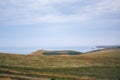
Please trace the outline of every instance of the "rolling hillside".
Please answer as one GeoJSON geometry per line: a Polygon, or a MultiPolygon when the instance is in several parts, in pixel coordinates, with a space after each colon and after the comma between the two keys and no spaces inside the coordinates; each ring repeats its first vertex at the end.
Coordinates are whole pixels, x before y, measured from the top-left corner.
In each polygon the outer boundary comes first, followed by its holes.
{"type": "Polygon", "coordinates": [[[0,80],[85,80],[83,79],[90,80],[119,80],[120,78],[120,50],[119,48],[115,48],[113,49],[107,49],[94,51],[88,52],[84,54],[59,56],[60,55],[44,56],[38,55],[39,53],[34,54],[30,55],[22,55],[12,54],[0,53],[0,80]]]}
{"type": "Polygon", "coordinates": [[[34,52],[30,55],[75,55],[82,54],[82,53],[77,51],[67,50],[55,51],[42,50],[39,50],[34,52]]]}
{"type": "Polygon", "coordinates": [[[117,48],[110,48],[97,50],[92,51],[88,52],[86,52],[88,53],[83,56],[88,56],[91,57],[89,56],[98,57],[110,57],[114,58],[112,57],[116,58],[120,58],[120,48],[119,47],[117,48]]]}

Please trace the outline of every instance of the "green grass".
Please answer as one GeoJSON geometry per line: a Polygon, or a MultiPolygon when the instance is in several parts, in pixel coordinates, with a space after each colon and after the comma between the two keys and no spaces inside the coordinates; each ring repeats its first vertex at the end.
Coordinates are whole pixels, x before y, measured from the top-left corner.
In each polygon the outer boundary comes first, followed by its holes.
{"type": "Polygon", "coordinates": [[[66,50],[54,51],[41,50],[39,50],[34,52],[30,55],[49,55],[47,56],[53,55],[51,56],[56,55],[76,55],[83,54],[81,52],[70,50],[66,50]]]}
{"type": "Polygon", "coordinates": [[[8,80],[83,80],[81,79],[86,80],[120,80],[120,63],[120,49],[116,49],[112,50],[107,50],[96,52],[90,52],[86,54],[77,55],[69,56],[71,55],[59,56],[47,56],[29,55],[24,55],[10,54],[0,53],[0,80],[2,80],[2,78],[8,80]]]}
{"type": "Polygon", "coordinates": [[[1,69],[2,67],[2,70],[0,70],[1,75],[2,74],[7,74],[20,75],[27,76],[38,77],[42,77],[53,78],[51,77],[65,79],[65,78],[68,79],[74,79],[78,80],[76,79],[83,77],[81,76],[86,76],[90,78],[101,79],[117,80],[120,79],[120,66],[96,66],[86,67],[70,68],[37,68],[39,69],[35,68],[22,67],[6,66],[0,66],[1,69]]]}

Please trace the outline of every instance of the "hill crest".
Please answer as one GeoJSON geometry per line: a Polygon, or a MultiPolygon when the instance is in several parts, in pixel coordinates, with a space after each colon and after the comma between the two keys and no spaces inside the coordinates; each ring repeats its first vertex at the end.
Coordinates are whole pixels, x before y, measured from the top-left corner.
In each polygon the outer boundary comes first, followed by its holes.
{"type": "Polygon", "coordinates": [[[75,51],[71,50],[57,50],[53,51],[45,50],[39,50],[34,52],[33,52],[29,55],[75,55],[82,54],[82,52],[75,51]]]}

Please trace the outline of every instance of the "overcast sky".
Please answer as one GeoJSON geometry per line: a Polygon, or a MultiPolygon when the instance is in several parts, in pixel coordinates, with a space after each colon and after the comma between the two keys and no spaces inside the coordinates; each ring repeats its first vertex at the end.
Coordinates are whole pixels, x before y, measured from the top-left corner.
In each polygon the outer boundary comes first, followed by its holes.
{"type": "Polygon", "coordinates": [[[46,47],[51,46],[84,46],[105,45],[120,45],[120,0],[0,0],[0,46],[42,46],[46,47]]]}

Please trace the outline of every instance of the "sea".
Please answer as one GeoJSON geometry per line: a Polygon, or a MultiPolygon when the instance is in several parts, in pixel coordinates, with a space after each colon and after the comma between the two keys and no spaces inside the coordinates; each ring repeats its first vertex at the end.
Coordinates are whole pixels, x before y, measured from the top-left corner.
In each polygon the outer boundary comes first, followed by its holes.
{"type": "Polygon", "coordinates": [[[94,47],[86,46],[79,46],[75,47],[0,47],[0,52],[7,53],[20,54],[29,54],[38,50],[72,50],[82,52],[86,52],[91,51],[95,49],[94,47]]]}

